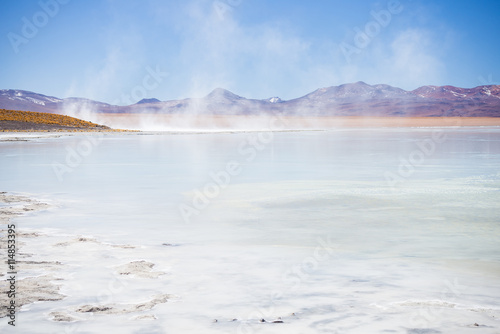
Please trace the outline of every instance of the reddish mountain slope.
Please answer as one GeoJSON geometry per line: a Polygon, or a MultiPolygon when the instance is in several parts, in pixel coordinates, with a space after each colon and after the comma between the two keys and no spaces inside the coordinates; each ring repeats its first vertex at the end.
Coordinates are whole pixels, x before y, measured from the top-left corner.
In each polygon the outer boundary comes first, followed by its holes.
{"type": "Polygon", "coordinates": [[[425,86],[409,91],[387,85],[369,85],[363,82],[354,83],[318,89],[300,98],[284,101],[276,97],[261,100],[244,98],[219,87],[203,98],[165,101],[154,99],[144,99],[135,104],[127,106],[117,106],[81,98],[70,98],[62,99],[20,90],[0,90],[0,108],[76,115],[82,112],[118,113],[140,113],[226,115],[248,115],[273,114],[311,116],[394,116],[431,117],[452,116],[475,117],[500,117],[500,86],[496,85],[481,86],[469,89],[450,86],[425,86]]]}

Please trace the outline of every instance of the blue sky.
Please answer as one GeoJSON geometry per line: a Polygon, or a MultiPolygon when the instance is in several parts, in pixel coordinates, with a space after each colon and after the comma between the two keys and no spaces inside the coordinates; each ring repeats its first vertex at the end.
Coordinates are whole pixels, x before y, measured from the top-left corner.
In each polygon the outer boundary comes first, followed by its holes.
{"type": "Polygon", "coordinates": [[[500,1],[439,1],[421,0],[379,1],[375,0],[341,1],[188,0],[184,1],[71,0],[11,1],[2,0],[0,14],[0,89],[22,89],[59,97],[78,96],[122,105],[139,98],[153,97],[163,100],[204,96],[217,87],[222,87],[242,96],[261,99],[273,96],[289,99],[302,96],[318,88],[363,80],[370,84],[384,83],[410,90],[426,84],[473,87],[484,84],[500,84],[500,1]]]}

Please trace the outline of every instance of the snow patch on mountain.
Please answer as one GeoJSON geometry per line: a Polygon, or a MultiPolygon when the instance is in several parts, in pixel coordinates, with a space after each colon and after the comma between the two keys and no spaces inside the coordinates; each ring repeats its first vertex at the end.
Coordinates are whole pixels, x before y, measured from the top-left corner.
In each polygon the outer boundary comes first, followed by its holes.
{"type": "Polygon", "coordinates": [[[459,97],[466,97],[467,95],[465,94],[461,94],[451,90],[448,91],[451,92],[454,96],[459,97]]]}

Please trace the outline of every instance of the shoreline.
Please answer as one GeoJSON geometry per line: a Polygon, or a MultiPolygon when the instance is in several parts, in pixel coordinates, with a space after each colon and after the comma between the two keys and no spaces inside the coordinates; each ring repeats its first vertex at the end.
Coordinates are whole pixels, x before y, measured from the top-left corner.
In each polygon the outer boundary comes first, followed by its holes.
{"type": "Polygon", "coordinates": [[[121,136],[162,136],[205,135],[221,135],[263,133],[269,132],[276,133],[283,133],[298,132],[296,133],[315,132],[342,131],[362,131],[390,129],[500,129],[500,126],[415,126],[399,127],[395,126],[393,127],[343,127],[323,129],[280,129],[282,130],[258,129],[226,130],[225,129],[217,130],[205,130],[201,129],[181,131],[181,130],[170,131],[166,130],[162,131],[156,130],[146,131],[102,132],[91,131],[87,132],[42,132],[36,131],[14,132],[0,131],[0,143],[17,142],[26,142],[35,140],[50,139],[56,139],[64,137],[82,136],[86,137],[95,136],[112,136],[116,135],[121,136]]]}
{"type": "Polygon", "coordinates": [[[409,127],[443,127],[500,126],[500,118],[490,117],[390,117],[330,116],[316,116],[312,117],[271,115],[252,116],[216,115],[207,116],[203,115],[170,115],[148,114],[96,114],[94,120],[100,123],[113,128],[132,129],[147,131],[166,131],[170,132],[201,131],[274,131],[287,130],[294,131],[324,130],[350,128],[409,127]]]}
{"type": "Polygon", "coordinates": [[[119,133],[124,134],[149,134],[153,133],[178,134],[234,133],[249,132],[313,131],[322,131],[348,129],[393,128],[419,128],[434,127],[451,128],[474,127],[500,127],[500,117],[398,117],[324,116],[315,116],[311,117],[297,116],[264,115],[260,116],[224,115],[200,115],[196,116],[186,115],[140,114],[103,114],[94,114],[93,120],[111,128],[74,128],[51,126],[44,124],[32,124],[28,127],[22,124],[17,127],[2,127],[0,121],[0,134],[17,134],[22,135],[30,133],[70,135],[119,133]]]}
{"type": "MultiPolygon", "coordinates": [[[[500,128],[500,118],[435,118],[427,117],[406,119],[381,117],[375,118],[341,117],[340,120],[336,118],[325,117],[323,124],[317,124],[317,118],[275,118],[285,125],[269,126],[270,122],[275,122],[271,118],[251,118],[254,123],[244,127],[233,127],[210,124],[204,127],[181,126],[159,129],[125,130],[120,129],[100,130],[10,130],[0,129],[0,142],[19,141],[24,141],[36,139],[58,138],[66,136],[123,135],[195,135],[218,134],[234,134],[264,132],[297,132],[357,130],[382,129],[391,129],[440,128],[445,129],[476,128],[500,128]]],[[[217,117],[211,118],[212,121],[217,121],[217,117]]],[[[225,122],[230,121],[224,117],[225,122]]],[[[241,118],[239,122],[245,119],[241,118]]]]}

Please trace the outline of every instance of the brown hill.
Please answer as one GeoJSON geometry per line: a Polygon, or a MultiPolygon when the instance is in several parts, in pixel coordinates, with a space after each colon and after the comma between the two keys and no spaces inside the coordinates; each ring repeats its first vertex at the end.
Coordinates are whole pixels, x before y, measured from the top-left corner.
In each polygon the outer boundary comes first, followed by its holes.
{"type": "Polygon", "coordinates": [[[0,131],[95,131],[112,130],[108,127],[68,116],[49,113],[10,110],[0,109],[0,131]]]}

